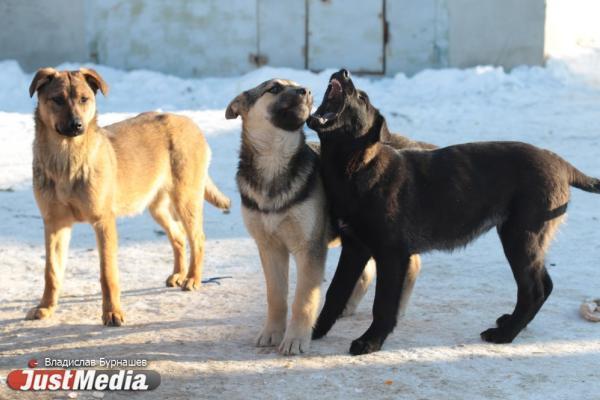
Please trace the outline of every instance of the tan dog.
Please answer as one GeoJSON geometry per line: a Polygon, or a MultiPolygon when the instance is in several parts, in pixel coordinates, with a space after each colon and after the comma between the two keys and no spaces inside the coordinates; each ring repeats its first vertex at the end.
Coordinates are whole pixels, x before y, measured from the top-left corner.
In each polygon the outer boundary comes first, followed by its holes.
{"type": "Polygon", "coordinates": [[[89,222],[95,230],[99,250],[104,324],[118,326],[124,322],[118,279],[116,216],[140,214],[147,206],[156,221],[164,228],[172,244],[175,259],[173,272],[167,279],[167,286],[181,286],[185,290],[197,289],[201,283],[204,241],[203,224],[203,199],[226,211],[231,203],[214,185],[207,173],[210,157],[210,150],[201,132],[189,118],[170,114],[148,113],[102,128],[97,126],[95,95],[98,89],[106,96],[108,86],[95,70],[64,71],[45,68],[38,71],[30,85],[30,96],[38,92],[38,103],[35,113],[35,137],[33,149],[33,186],[36,200],[44,221],[46,254],[45,287],[41,303],[27,314],[27,319],[41,319],[50,316],[56,308],[63,276],[72,223],[89,222]],[[189,271],[185,265],[185,241],[186,235],[192,250],[189,271]]]}

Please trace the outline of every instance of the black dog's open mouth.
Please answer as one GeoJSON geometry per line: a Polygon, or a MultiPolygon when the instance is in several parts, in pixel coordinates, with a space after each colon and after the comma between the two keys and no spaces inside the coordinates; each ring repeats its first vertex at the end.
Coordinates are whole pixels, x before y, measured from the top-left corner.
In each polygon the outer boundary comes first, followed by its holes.
{"type": "Polygon", "coordinates": [[[341,82],[335,78],[331,78],[322,103],[314,114],[312,114],[309,120],[309,127],[313,128],[319,125],[322,126],[333,120],[340,114],[343,109],[344,103],[344,91],[341,82]]]}

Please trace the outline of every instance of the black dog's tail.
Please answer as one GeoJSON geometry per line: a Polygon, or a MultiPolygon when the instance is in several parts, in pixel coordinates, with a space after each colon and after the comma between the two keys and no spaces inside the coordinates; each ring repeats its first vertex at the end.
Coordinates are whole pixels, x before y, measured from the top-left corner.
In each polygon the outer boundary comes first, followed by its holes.
{"type": "Polygon", "coordinates": [[[583,190],[587,192],[600,193],[600,179],[592,177],[586,175],[570,164],[565,161],[569,169],[570,177],[569,181],[570,185],[576,188],[583,190]]]}

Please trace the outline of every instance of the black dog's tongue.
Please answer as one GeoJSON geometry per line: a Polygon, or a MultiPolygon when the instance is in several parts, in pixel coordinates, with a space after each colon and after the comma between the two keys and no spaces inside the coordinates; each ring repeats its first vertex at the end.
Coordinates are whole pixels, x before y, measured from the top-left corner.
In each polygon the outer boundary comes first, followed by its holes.
{"type": "Polygon", "coordinates": [[[332,79],[330,82],[330,90],[328,94],[328,99],[331,99],[336,97],[342,94],[342,86],[340,82],[336,79],[332,79]]]}

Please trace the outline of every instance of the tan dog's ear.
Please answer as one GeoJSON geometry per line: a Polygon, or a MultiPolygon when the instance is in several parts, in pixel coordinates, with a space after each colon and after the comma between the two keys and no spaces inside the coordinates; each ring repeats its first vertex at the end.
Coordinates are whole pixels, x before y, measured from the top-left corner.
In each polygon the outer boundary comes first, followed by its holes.
{"type": "Polygon", "coordinates": [[[31,97],[33,97],[34,93],[38,91],[44,85],[50,82],[59,72],[53,68],[48,67],[46,68],[42,68],[38,70],[33,79],[30,85],[29,92],[31,97]]]}
{"type": "Polygon", "coordinates": [[[225,115],[226,119],[236,119],[240,115],[247,112],[247,101],[245,92],[239,95],[233,99],[227,107],[225,115]]]}
{"type": "Polygon", "coordinates": [[[79,72],[80,71],[84,76],[88,84],[96,94],[98,90],[100,90],[105,97],[108,93],[109,88],[107,84],[99,74],[95,70],[86,68],[80,68],[79,72]]]}

